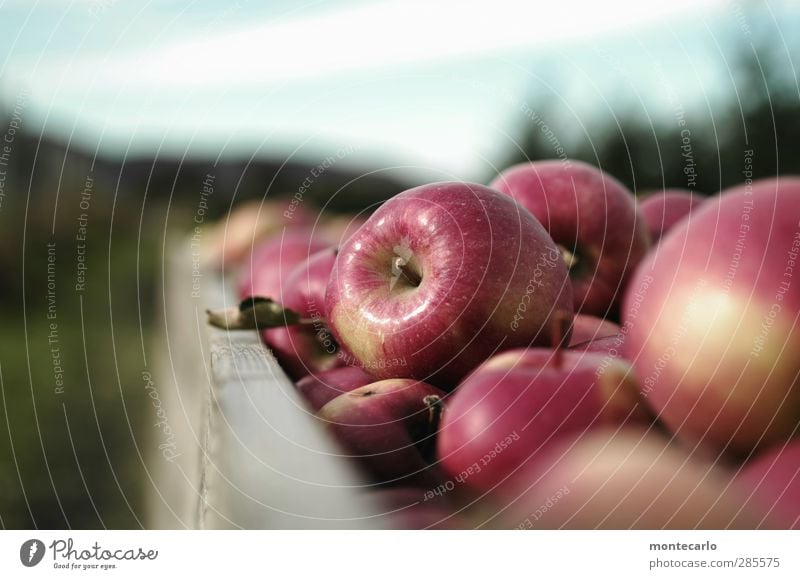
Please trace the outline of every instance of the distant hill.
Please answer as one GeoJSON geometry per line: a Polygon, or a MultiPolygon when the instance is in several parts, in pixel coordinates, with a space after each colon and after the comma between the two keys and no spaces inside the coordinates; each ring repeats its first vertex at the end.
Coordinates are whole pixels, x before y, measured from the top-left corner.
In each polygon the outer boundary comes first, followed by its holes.
{"type": "Polygon", "coordinates": [[[319,166],[262,157],[251,162],[244,158],[227,158],[214,165],[214,159],[192,158],[181,161],[179,157],[161,156],[154,158],[140,156],[125,161],[99,155],[95,160],[93,153],[49,137],[40,140],[35,136],[23,132],[16,136],[8,176],[15,191],[30,191],[33,199],[44,200],[55,196],[56,191],[82,190],[88,176],[93,178],[95,190],[117,195],[121,199],[164,201],[171,197],[174,202],[188,201],[194,203],[208,174],[215,176],[215,194],[209,201],[212,217],[227,210],[234,195],[237,201],[268,196],[293,195],[301,189],[304,199],[320,205],[328,203],[327,210],[346,211],[360,210],[365,204],[384,200],[412,185],[394,176],[378,172],[367,175],[335,163],[320,170],[319,166]]]}

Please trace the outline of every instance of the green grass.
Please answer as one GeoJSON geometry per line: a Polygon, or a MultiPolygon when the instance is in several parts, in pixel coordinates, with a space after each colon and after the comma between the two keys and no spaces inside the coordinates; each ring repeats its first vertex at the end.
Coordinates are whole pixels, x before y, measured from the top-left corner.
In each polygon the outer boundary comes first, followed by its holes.
{"type": "Polygon", "coordinates": [[[108,225],[98,218],[93,221],[94,233],[87,256],[86,290],[80,294],[74,289],[76,256],[73,236],[57,239],[55,278],[56,320],[48,319],[46,246],[50,236],[28,236],[25,255],[25,302],[23,307],[22,288],[12,288],[3,303],[0,334],[0,369],[2,373],[0,404],[0,526],[7,528],[137,528],[146,524],[144,509],[145,468],[138,454],[144,455],[150,429],[141,427],[149,407],[140,382],[143,366],[143,341],[146,349],[153,327],[153,285],[159,236],[149,234],[140,248],[134,231],[118,230],[114,234],[109,266],[108,225]],[[57,323],[58,345],[63,376],[63,390],[57,390],[51,345],[48,340],[53,322],[57,323]],[[143,276],[137,289],[137,265],[143,276]],[[142,326],[139,319],[139,300],[142,305],[142,326]]]}

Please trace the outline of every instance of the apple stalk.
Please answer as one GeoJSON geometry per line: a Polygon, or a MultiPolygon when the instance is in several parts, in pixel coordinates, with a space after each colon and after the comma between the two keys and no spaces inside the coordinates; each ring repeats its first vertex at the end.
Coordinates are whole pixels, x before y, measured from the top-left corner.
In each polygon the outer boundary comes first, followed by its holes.
{"type": "Polygon", "coordinates": [[[216,310],[206,310],[209,325],[226,330],[258,330],[299,325],[309,325],[325,323],[324,319],[319,317],[309,318],[302,318],[296,311],[284,307],[270,298],[256,297],[246,298],[235,307],[216,310]]]}
{"type": "Polygon", "coordinates": [[[444,408],[444,402],[439,395],[432,394],[424,397],[423,401],[427,407],[428,411],[428,415],[427,432],[419,449],[424,458],[432,462],[435,457],[436,435],[439,429],[444,408]]]}

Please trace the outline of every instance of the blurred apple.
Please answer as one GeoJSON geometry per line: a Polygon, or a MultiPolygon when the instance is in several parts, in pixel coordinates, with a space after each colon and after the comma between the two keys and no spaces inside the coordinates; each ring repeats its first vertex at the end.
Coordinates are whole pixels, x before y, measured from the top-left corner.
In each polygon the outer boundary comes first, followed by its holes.
{"type": "Polygon", "coordinates": [[[570,350],[604,354],[616,358],[620,358],[624,359],[624,350],[623,346],[625,337],[622,333],[617,335],[601,337],[570,346],[570,350]]]}
{"type": "Polygon", "coordinates": [[[620,327],[613,322],[598,317],[585,314],[578,314],[574,317],[569,347],[589,341],[617,335],[620,331],[620,327]]]}
{"type": "Polygon", "coordinates": [[[307,402],[315,413],[326,404],[340,395],[374,382],[374,378],[359,367],[351,366],[344,366],[325,371],[312,373],[305,376],[296,383],[296,388],[307,402]]]}
{"type": "Polygon", "coordinates": [[[498,513],[493,525],[503,528],[538,529],[754,529],[761,518],[745,506],[742,495],[732,488],[729,473],[711,464],[693,457],[660,436],[633,428],[618,430],[600,429],[574,439],[562,439],[547,448],[547,460],[538,461],[516,475],[512,481],[494,494],[498,513]]]}
{"type": "Polygon", "coordinates": [[[310,226],[290,229],[285,229],[263,240],[243,263],[239,273],[238,294],[241,299],[252,296],[270,298],[279,303],[283,303],[283,284],[295,267],[317,252],[330,247],[330,243],[310,226]]]}
{"type": "Polygon", "coordinates": [[[457,514],[445,495],[439,496],[424,493],[422,489],[413,487],[398,487],[377,490],[373,492],[373,496],[385,510],[383,515],[387,520],[389,527],[398,530],[422,530],[427,529],[450,530],[463,529],[466,525],[464,518],[457,514]]]}
{"type": "Polygon", "coordinates": [[[576,161],[549,160],[520,164],[505,170],[491,183],[491,187],[511,196],[538,218],[564,253],[573,287],[575,308],[577,312],[604,316],[611,311],[622,294],[628,275],[644,256],[649,246],[649,238],[645,224],[637,209],[635,197],[625,186],[611,176],[588,164],[576,161]]]}
{"type": "Polygon", "coordinates": [[[639,210],[650,234],[651,242],[655,243],[659,241],[661,237],[703,201],[705,197],[687,190],[677,189],[669,189],[648,194],[639,201],[639,210]]]}
{"type": "Polygon", "coordinates": [[[796,280],[800,267],[800,177],[763,180],[726,191],[706,202],[666,235],[637,270],[625,300],[624,325],[628,330],[624,347],[641,380],[642,394],[669,429],[686,442],[706,444],[712,452],[727,450],[744,453],[785,440],[795,432],[800,421],[800,356],[800,285],[796,280]]]}
{"type": "Polygon", "coordinates": [[[334,214],[325,214],[319,223],[319,229],[321,234],[333,244],[338,247],[344,244],[368,219],[368,215],[364,214],[355,215],[343,213],[344,214],[334,214]]]}
{"type": "Polygon", "coordinates": [[[327,326],[325,308],[325,291],[336,257],[336,249],[329,247],[316,253],[296,266],[284,282],[282,305],[312,323],[264,330],[263,337],[288,375],[295,380],[310,373],[323,372],[345,365],[345,359],[339,355],[339,348],[327,326]]]}
{"type": "Polygon", "coordinates": [[[208,264],[225,269],[239,267],[241,263],[260,242],[264,238],[286,226],[306,226],[312,224],[312,215],[299,206],[292,214],[286,212],[290,206],[290,198],[278,197],[261,200],[250,200],[235,205],[226,217],[218,220],[203,238],[203,250],[204,258],[208,264]]]}
{"type": "Polygon", "coordinates": [[[736,483],[748,499],[748,503],[755,511],[764,515],[763,526],[786,529],[800,529],[800,440],[795,440],[786,444],[772,448],[747,463],[737,477],[736,483]]]}

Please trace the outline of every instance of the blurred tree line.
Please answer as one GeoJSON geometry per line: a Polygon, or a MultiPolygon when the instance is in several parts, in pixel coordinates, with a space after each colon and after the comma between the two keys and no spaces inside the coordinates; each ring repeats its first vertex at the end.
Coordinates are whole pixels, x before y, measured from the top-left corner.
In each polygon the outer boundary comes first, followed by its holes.
{"type": "MultiPolygon", "coordinates": [[[[752,179],[785,174],[800,174],[800,96],[797,75],[790,51],[775,34],[773,24],[753,8],[747,13],[752,43],[741,42],[730,64],[736,88],[736,94],[728,94],[723,106],[700,112],[679,111],[686,122],[683,128],[674,116],[654,122],[646,109],[632,104],[621,114],[596,120],[585,133],[577,127],[563,128],[558,119],[563,117],[558,107],[545,108],[540,115],[553,127],[584,136],[578,142],[564,145],[566,156],[600,166],[638,193],[667,188],[687,188],[707,195],[744,181],[745,150],[752,150],[752,179]]],[[[528,160],[555,158],[553,146],[534,125],[522,139],[519,148],[511,152],[505,166],[528,160]]]]}

